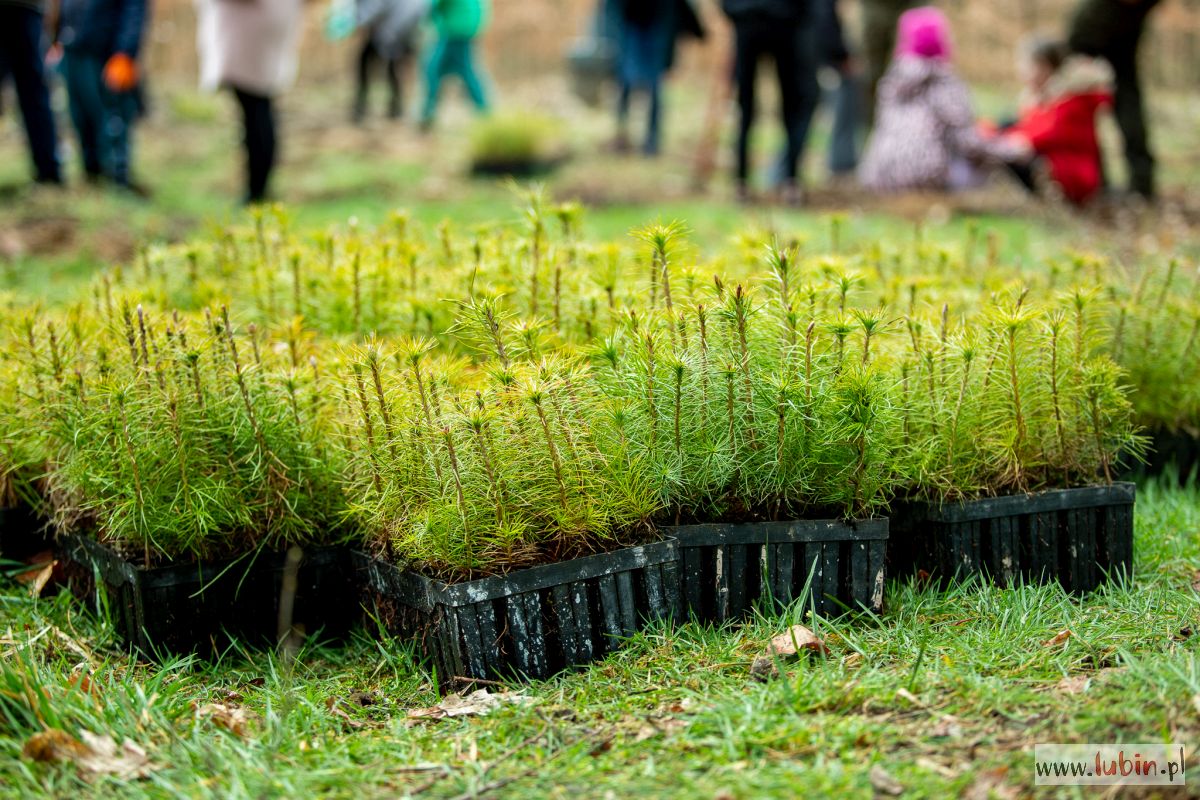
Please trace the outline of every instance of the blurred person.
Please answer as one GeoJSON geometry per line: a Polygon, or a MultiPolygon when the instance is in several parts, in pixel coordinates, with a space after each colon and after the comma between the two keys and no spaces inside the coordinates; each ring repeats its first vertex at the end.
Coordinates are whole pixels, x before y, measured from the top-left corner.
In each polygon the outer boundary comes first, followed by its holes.
{"type": "Polygon", "coordinates": [[[875,123],[859,169],[859,179],[866,188],[878,191],[932,190],[943,191],[971,188],[983,182],[986,166],[1026,160],[1030,157],[1029,144],[1017,137],[986,137],[977,127],[967,87],[952,68],[949,24],[942,12],[930,6],[906,11],[899,20],[895,56],[879,87],[875,123]]]}
{"type": "Polygon", "coordinates": [[[767,55],[774,61],[780,86],[782,114],[786,135],[786,143],[780,171],[782,196],[785,202],[797,205],[803,198],[798,179],[799,167],[812,118],[818,102],[817,49],[808,0],[722,0],[722,8],[733,24],[735,44],[734,73],[740,111],[740,119],[736,147],[736,190],[740,200],[747,201],[751,196],[748,184],[750,137],[756,115],[756,90],[758,63],[767,55]]]}
{"type": "Polygon", "coordinates": [[[277,157],[277,131],[274,98],[288,88],[295,79],[298,65],[298,51],[303,19],[303,0],[197,0],[198,27],[197,38],[200,60],[201,86],[211,90],[227,88],[234,93],[242,113],[246,159],[246,185],[244,200],[248,205],[267,200],[269,182],[277,157]]]}
{"type": "Polygon", "coordinates": [[[21,112],[29,152],[33,163],[35,181],[47,184],[60,184],[62,180],[55,123],[50,103],[43,63],[44,59],[43,35],[44,27],[43,5],[41,0],[0,0],[0,78],[12,78],[21,112]]]}
{"type": "Polygon", "coordinates": [[[866,76],[866,114],[868,123],[872,120],[875,108],[878,85],[892,60],[898,22],[901,14],[921,4],[920,0],[861,0],[861,25],[862,47],[866,76]]]}
{"type": "Polygon", "coordinates": [[[1155,196],[1155,163],[1149,144],[1138,67],[1138,52],[1147,17],[1160,0],[1081,0],[1070,25],[1069,45],[1075,52],[1107,60],[1112,66],[1115,76],[1114,111],[1124,142],[1124,150],[1129,172],[1130,191],[1150,200],[1155,196]]]}
{"type": "Polygon", "coordinates": [[[703,39],[704,33],[697,16],[688,0],[617,0],[619,10],[617,75],[619,87],[617,149],[624,152],[630,149],[627,128],[632,95],[636,91],[646,92],[649,101],[647,129],[641,152],[648,156],[658,155],[661,143],[662,80],[673,65],[677,40],[684,34],[703,39]]]}
{"type": "Polygon", "coordinates": [[[1065,42],[1040,37],[1024,44],[1021,65],[1025,96],[1019,119],[997,131],[997,135],[1020,137],[1030,144],[1030,158],[1009,163],[1010,167],[1026,188],[1036,193],[1044,188],[1038,180],[1043,169],[1067,201],[1083,205],[1103,187],[1102,155],[1096,128],[1096,113],[1112,103],[1113,71],[1106,61],[1072,53],[1065,42]]]}
{"type": "Polygon", "coordinates": [[[60,69],[67,89],[70,116],[77,135],[86,178],[93,183],[104,179],[140,194],[146,191],[131,180],[132,129],[139,110],[137,87],[141,79],[137,61],[148,17],[147,0],[60,0],[54,13],[54,41],[63,48],[60,69]]]}
{"type": "Polygon", "coordinates": [[[461,79],[471,100],[479,112],[486,112],[490,106],[485,80],[476,62],[475,51],[475,39],[486,29],[490,15],[490,0],[432,0],[431,16],[438,39],[426,63],[426,95],[421,117],[421,128],[427,130],[433,126],[442,82],[446,76],[454,75],[461,79]]]}
{"type": "Polygon", "coordinates": [[[828,165],[831,175],[837,177],[853,174],[858,164],[858,139],[862,118],[862,87],[858,66],[847,44],[838,7],[838,0],[819,0],[815,10],[817,15],[816,28],[821,62],[836,74],[837,87],[828,93],[832,104],[833,122],[830,138],[828,165]]]}
{"type": "Polygon", "coordinates": [[[362,122],[367,112],[371,72],[377,63],[382,66],[389,91],[388,118],[397,120],[403,116],[403,80],[408,64],[414,60],[417,52],[420,23],[429,11],[430,0],[358,0],[356,4],[356,23],[364,32],[363,44],[358,56],[356,93],[352,116],[356,123],[362,122]]]}

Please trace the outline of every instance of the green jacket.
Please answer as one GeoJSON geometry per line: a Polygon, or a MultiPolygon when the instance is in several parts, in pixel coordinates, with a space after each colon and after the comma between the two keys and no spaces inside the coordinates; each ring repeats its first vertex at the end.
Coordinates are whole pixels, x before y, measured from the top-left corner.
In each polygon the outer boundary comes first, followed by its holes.
{"type": "Polygon", "coordinates": [[[489,20],[490,12],[490,0],[434,0],[432,6],[432,21],[439,35],[448,38],[473,38],[485,28],[489,20]]]}

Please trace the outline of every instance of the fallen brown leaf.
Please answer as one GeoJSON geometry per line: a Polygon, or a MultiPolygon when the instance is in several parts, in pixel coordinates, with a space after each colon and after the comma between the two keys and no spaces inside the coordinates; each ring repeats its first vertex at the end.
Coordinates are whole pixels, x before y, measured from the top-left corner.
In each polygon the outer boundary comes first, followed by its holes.
{"type": "Polygon", "coordinates": [[[1054,687],[1056,691],[1063,694],[1072,695],[1081,694],[1085,692],[1091,683],[1091,679],[1090,675],[1081,674],[1063,677],[1054,687]]]}
{"type": "Polygon", "coordinates": [[[1193,574],[1191,585],[1193,590],[1200,593],[1200,570],[1198,570],[1193,574]]]}
{"type": "Polygon", "coordinates": [[[438,705],[427,708],[410,710],[407,714],[408,719],[425,720],[434,720],[453,717],[481,715],[485,715],[506,704],[524,704],[533,702],[533,698],[521,693],[505,692],[492,693],[485,689],[479,689],[463,697],[456,693],[447,695],[438,705]]]}
{"type": "Polygon", "coordinates": [[[1043,643],[1043,647],[1053,647],[1063,644],[1070,639],[1073,635],[1070,629],[1065,628],[1050,639],[1043,643]]]}
{"type": "Polygon", "coordinates": [[[83,756],[86,752],[86,747],[74,737],[60,729],[52,728],[32,735],[25,743],[22,749],[22,756],[30,760],[49,763],[70,760],[83,756]]]}
{"type": "Polygon", "coordinates": [[[1008,768],[998,768],[980,773],[972,785],[968,787],[963,795],[964,800],[1016,800],[1020,795],[1020,791],[1004,782],[1008,772],[1008,768]]]}
{"type": "Polygon", "coordinates": [[[955,717],[951,715],[943,715],[934,726],[931,731],[931,736],[938,738],[961,738],[963,735],[963,729],[959,720],[955,717]]]}
{"type": "Polygon", "coordinates": [[[904,786],[883,768],[877,764],[871,767],[869,774],[869,779],[873,788],[880,793],[893,796],[898,796],[902,794],[904,790],[904,786]]]}
{"type": "Polygon", "coordinates": [[[56,567],[58,563],[55,559],[49,561],[35,563],[33,567],[16,575],[16,580],[28,587],[30,595],[35,598],[40,597],[53,576],[56,567]]]}
{"type": "Polygon", "coordinates": [[[768,655],[773,654],[781,656],[795,656],[799,651],[828,652],[825,644],[813,631],[802,625],[797,624],[792,626],[788,631],[772,638],[768,650],[768,655]]]}
{"type": "Polygon", "coordinates": [[[88,780],[101,775],[111,775],[124,779],[142,779],[158,767],[151,763],[144,749],[127,739],[119,746],[110,736],[82,730],[78,739],[59,729],[49,729],[32,736],[25,744],[21,753],[28,759],[50,763],[75,763],[81,777],[88,780]]]}
{"type": "Polygon", "coordinates": [[[334,716],[340,719],[351,728],[359,729],[367,727],[367,723],[361,720],[356,719],[349,714],[341,707],[342,703],[337,697],[329,697],[326,701],[326,705],[329,712],[334,716]]]}
{"type": "Polygon", "coordinates": [[[243,707],[231,704],[221,703],[210,703],[195,708],[195,714],[198,719],[209,719],[217,726],[225,729],[241,738],[247,738],[252,724],[258,718],[243,707]]]}
{"type": "Polygon", "coordinates": [[[915,763],[919,766],[925,769],[933,772],[945,778],[950,779],[957,777],[957,773],[949,767],[930,758],[922,756],[917,758],[915,763]]]}

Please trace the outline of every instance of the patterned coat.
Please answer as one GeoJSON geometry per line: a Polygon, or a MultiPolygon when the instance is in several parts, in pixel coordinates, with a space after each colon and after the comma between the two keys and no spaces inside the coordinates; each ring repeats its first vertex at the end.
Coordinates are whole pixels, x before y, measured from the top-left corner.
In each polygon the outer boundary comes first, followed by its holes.
{"type": "Polygon", "coordinates": [[[945,60],[901,56],[895,59],[879,85],[875,124],[860,166],[859,179],[865,187],[878,191],[931,190],[939,191],[964,188],[978,182],[981,168],[988,163],[1020,158],[1022,154],[1017,146],[1003,139],[988,139],[977,128],[968,89],[945,60]]]}

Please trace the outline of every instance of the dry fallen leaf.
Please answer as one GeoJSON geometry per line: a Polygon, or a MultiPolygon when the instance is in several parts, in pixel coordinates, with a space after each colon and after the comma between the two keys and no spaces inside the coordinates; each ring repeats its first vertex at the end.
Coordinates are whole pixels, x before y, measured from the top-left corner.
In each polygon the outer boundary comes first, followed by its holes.
{"type": "Polygon", "coordinates": [[[1072,633],[1069,629],[1064,628],[1053,637],[1042,644],[1045,647],[1053,647],[1063,644],[1074,635],[1072,633]]]}
{"type": "Polygon", "coordinates": [[[244,738],[248,736],[252,722],[256,720],[255,715],[240,706],[222,703],[210,703],[195,708],[196,718],[208,718],[216,725],[229,731],[239,737],[244,738]]]}
{"type": "Polygon", "coordinates": [[[943,715],[934,726],[930,735],[937,738],[961,738],[963,734],[963,729],[959,720],[955,717],[951,715],[943,715]]]}
{"type": "Polygon", "coordinates": [[[871,767],[869,774],[869,779],[873,788],[880,793],[893,796],[898,796],[902,794],[904,790],[904,786],[883,768],[877,764],[871,767]]]}
{"type": "Polygon", "coordinates": [[[29,569],[14,576],[17,581],[28,586],[30,595],[35,598],[40,597],[51,579],[58,562],[52,559],[44,562],[37,562],[29,569]]]}
{"type": "Polygon", "coordinates": [[[1194,591],[1200,593],[1200,570],[1197,570],[1194,574],[1192,580],[1191,585],[1194,591]]]}
{"type": "Polygon", "coordinates": [[[922,756],[917,758],[915,763],[919,766],[927,770],[934,772],[944,778],[951,779],[957,777],[957,773],[949,767],[930,758],[922,756]]]}
{"type": "Polygon", "coordinates": [[[533,702],[533,698],[520,693],[504,692],[491,693],[485,689],[479,689],[464,697],[456,693],[448,695],[436,706],[427,708],[410,710],[407,715],[409,719],[434,720],[452,717],[484,715],[506,704],[523,704],[533,702]]]}
{"type": "Polygon", "coordinates": [[[1008,768],[998,768],[980,773],[973,784],[968,788],[963,795],[964,800],[1015,800],[1021,795],[1017,789],[1005,783],[1008,768]]]}
{"type": "Polygon", "coordinates": [[[1084,674],[1063,677],[1054,687],[1056,691],[1063,694],[1072,695],[1081,694],[1085,692],[1091,683],[1091,677],[1084,674]]]}
{"type": "Polygon", "coordinates": [[[827,648],[822,640],[811,629],[798,624],[793,626],[786,632],[776,636],[771,640],[767,655],[773,654],[781,656],[793,656],[801,651],[826,652],[827,648]]]}
{"type": "Polygon", "coordinates": [[[111,737],[82,730],[78,739],[59,729],[50,729],[34,735],[24,745],[22,753],[28,759],[51,763],[67,762],[74,763],[83,779],[90,779],[102,775],[111,775],[124,779],[134,779],[146,777],[157,766],[151,763],[145,751],[127,738],[119,747],[111,737]]]}

